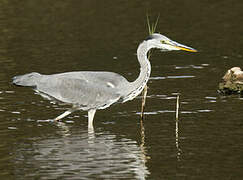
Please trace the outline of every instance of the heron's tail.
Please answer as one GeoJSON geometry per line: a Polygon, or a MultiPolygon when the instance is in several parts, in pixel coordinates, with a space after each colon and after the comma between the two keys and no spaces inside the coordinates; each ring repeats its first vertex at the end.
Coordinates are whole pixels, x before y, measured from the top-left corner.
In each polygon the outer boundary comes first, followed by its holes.
{"type": "Polygon", "coordinates": [[[37,85],[37,82],[41,76],[41,74],[34,72],[31,73],[22,75],[21,75],[13,77],[13,82],[12,80],[13,84],[20,86],[31,86],[33,87],[37,85]]]}

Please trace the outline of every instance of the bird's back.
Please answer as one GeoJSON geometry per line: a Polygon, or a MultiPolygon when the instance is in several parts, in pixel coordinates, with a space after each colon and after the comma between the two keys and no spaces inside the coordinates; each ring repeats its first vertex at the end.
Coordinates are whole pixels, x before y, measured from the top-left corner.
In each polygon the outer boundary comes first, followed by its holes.
{"type": "Polygon", "coordinates": [[[81,109],[90,109],[94,108],[97,109],[101,109],[106,107],[112,104],[120,99],[122,95],[120,90],[130,83],[123,77],[118,74],[111,72],[101,72],[83,71],[80,72],[71,72],[49,75],[42,75],[38,73],[32,73],[20,76],[13,77],[13,83],[17,85],[24,86],[33,86],[38,92],[43,93],[56,99],[63,102],[73,104],[82,107],[81,109]]]}

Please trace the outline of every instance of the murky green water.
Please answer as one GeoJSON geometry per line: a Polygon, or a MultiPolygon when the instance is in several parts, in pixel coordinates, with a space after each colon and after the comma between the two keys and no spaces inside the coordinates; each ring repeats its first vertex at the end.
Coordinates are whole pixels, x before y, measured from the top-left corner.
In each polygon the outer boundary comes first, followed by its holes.
{"type": "Polygon", "coordinates": [[[14,1],[2,0],[0,4],[0,120],[0,179],[157,179],[242,179],[243,173],[243,135],[242,130],[243,126],[242,111],[243,99],[238,96],[223,97],[217,94],[217,85],[226,70],[234,66],[242,66],[243,28],[242,3],[238,1],[173,1],[169,0],[161,1],[86,1],[14,1]],[[141,127],[139,116],[141,97],[127,103],[115,105],[107,109],[98,111],[95,117],[95,134],[87,133],[87,112],[76,112],[66,118],[63,124],[56,124],[38,121],[53,118],[62,113],[65,107],[52,104],[34,93],[31,89],[16,87],[11,84],[11,78],[16,75],[35,71],[46,74],[78,70],[102,70],[118,72],[130,80],[134,80],[138,76],[139,67],[135,55],[138,44],[147,36],[146,17],[147,12],[155,19],[160,14],[158,31],[175,40],[198,49],[200,53],[172,52],[163,53],[154,51],[152,59],[152,76],[148,84],[149,88],[146,110],[146,117],[141,127]],[[176,98],[175,93],[180,93],[180,106],[178,135],[175,130],[175,110],[176,98]]]}

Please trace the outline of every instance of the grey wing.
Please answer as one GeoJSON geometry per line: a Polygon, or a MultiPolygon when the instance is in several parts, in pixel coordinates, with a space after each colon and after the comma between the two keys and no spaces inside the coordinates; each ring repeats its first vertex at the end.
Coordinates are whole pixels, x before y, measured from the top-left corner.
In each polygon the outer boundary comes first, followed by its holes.
{"type": "Polygon", "coordinates": [[[67,78],[84,80],[88,82],[91,82],[97,85],[105,86],[115,88],[120,89],[128,85],[129,83],[124,77],[116,73],[112,72],[106,72],[100,71],[96,72],[92,71],[78,71],[76,72],[70,72],[58,74],[56,74],[52,75],[58,78],[59,77],[63,77],[67,78]]]}
{"type": "Polygon", "coordinates": [[[74,104],[79,106],[83,109],[93,109],[91,108],[100,109],[105,108],[109,106],[120,99],[120,95],[115,88],[111,88],[111,87],[95,83],[82,79],[73,78],[66,76],[47,76],[41,80],[40,80],[36,88],[39,91],[55,98],[63,102],[68,103],[74,104]]]}

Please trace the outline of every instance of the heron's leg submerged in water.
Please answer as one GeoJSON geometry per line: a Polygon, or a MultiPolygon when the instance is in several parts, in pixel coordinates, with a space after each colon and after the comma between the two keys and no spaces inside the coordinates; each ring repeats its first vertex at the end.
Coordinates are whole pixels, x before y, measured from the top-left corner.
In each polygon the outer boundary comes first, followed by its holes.
{"type": "Polygon", "coordinates": [[[54,119],[54,121],[58,121],[67,116],[73,112],[77,110],[78,109],[72,108],[68,110],[63,113],[54,119]]]}
{"type": "Polygon", "coordinates": [[[88,112],[88,129],[92,130],[93,128],[93,121],[96,110],[97,109],[90,109],[88,112]]]}

